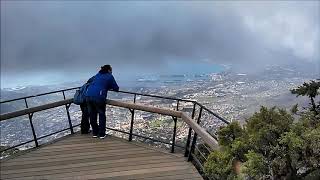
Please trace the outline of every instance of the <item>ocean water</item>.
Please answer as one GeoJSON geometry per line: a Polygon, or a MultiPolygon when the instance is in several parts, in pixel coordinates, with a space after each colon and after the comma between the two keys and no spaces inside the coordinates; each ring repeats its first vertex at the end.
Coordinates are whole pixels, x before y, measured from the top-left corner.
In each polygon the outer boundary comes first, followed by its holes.
{"type": "Polygon", "coordinates": [[[198,63],[170,63],[166,70],[159,73],[139,75],[133,76],[128,79],[118,79],[118,83],[128,87],[155,87],[175,85],[183,84],[183,83],[196,81],[203,80],[207,80],[210,78],[209,74],[217,73],[221,72],[225,70],[224,66],[203,62],[198,63]]]}
{"type": "MultiPolygon", "coordinates": [[[[225,67],[222,65],[214,64],[206,62],[177,62],[169,61],[166,66],[158,67],[140,67],[140,69],[130,68],[129,69],[117,68],[114,69],[114,75],[120,87],[154,87],[174,85],[178,85],[182,83],[195,81],[196,80],[205,80],[209,78],[208,74],[216,73],[224,71],[225,67]]],[[[90,72],[82,71],[78,73],[69,73],[68,76],[63,75],[58,72],[53,72],[43,73],[41,72],[18,78],[19,77],[11,77],[7,76],[5,77],[1,76],[1,89],[6,88],[6,89],[10,88],[14,91],[23,88],[27,86],[48,86],[64,84],[74,84],[74,82],[79,82],[80,85],[97,72],[90,72]]]]}

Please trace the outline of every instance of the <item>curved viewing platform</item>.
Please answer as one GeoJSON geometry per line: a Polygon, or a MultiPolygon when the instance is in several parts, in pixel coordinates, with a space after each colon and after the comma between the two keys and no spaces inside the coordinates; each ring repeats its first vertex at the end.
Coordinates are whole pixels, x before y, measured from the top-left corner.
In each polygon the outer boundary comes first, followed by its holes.
{"type": "Polygon", "coordinates": [[[203,179],[197,171],[191,163],[186,161],[182,155],[163,151],[161,149],[151,148],[141,143],[131,142],[115,137],[109,136],[105,139],[93,138],[88,135],[81,135],[77,133],[62,138],[54,143],[46,145],[37,149],[33,149],[27,153],[14,157],[1,163],[1,179],[21,179],[25,180],[30,179],[105,179],[203,179]]]}
{"type": "MultiPolygon", "coordinates": [[[[0,104],[24,100],[26,108],[12,112],[6,112],[0,115],[1,123],[27,115],[31,128],[33,139],[13,145],[7,145],[1,149],[1,156],[7,152],[18,150],[20,152],[8,155],[1,160],[1,179],[123,179],[201,179],[205,176],[203,167],[210,152],[218,147],[215,133],[218,126],[230,123],[196,101],[121,91],[116,93],[122,93],[128,95],[133,95],[133,103],[119,100],[106,99],[106,104],[113,107],[128,109],[131,115],[128,131],[117,128],[107,126],[108,133],[115,132],[126,135],[117,137],[112,133],[104,139],[93,138],[89,135],[81,135],[77,132],[79,124],[75,124],[73,114],[69,111],[73,98],[67,98],[67,91],[77,90],[79,87],[10,100],[0,102],[0,104]],[[68,128],[41,135],[35,127],[34,115],[59,107],[65,107],[68,128]],[[141,126],[135,117],[138,112],[145,112],[167,117],[167,121],[171,119],[169,126],[165,128],[165,136],[170,137],[169,141],[160,136],[159,132],[154,132],[155,136],[137,133],[146,128],[150,131],[156,131],[156,128],[149,129],[145,125],[141,126]],[[28,107],[28,99],[36,97],[48,95],[54,93],[62,93],[64,100],[48,103],[38,106],[28,107]],[[158,105],[150,105],[144,102],[140,103],[136,102],[136,96],[175,101],[176,105],[164,108],[158,105]],[[183,103],[191,103],[192,107],[191,111],[186,112],[183,103]],[[25,150],[18,148],[34,142],[34,148],[29,148],[25,150]],[[58,135],[61,136],[50,141],[42,142],[45,138],[58,135]],[[163,144],[165,148],[149,144],[148,141],[163,144]],[[209,125],[210,130],[206,126],[216,120],[217,127],[209,125]],[[137,138],[144,139],[141,143],[137,138]],[[182,135],[186,132],[186,136],[182,135]]],[[[75,94],[71,91],[69,95],[75,94]]],[[[5,138],[3,133],[1,139],[5,138]]]]}

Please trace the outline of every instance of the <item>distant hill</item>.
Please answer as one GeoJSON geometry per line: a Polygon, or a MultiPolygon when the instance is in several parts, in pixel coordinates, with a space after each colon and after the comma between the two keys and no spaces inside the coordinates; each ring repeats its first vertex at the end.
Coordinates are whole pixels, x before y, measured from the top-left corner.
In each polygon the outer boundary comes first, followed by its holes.
{"type": "MultiPolygon", "coordinates": [[[[55,91],[60,89],[62,88],[58,88],[50,86],[28,86],[30,87],[9,88],[7,88],[1,89],[1,101],[4,101],[23,97],[37,95],[37,94],[46,93],[51,91],[55,91]]],[[[62,93],[55,93],[57,94],[48,95],[32,98],[28,98],[27,100],[29,107],[31,107],[63,99],[63,97],[62,93]]],[[[17,101],[5,103],[0,104],[0,112],[3,113],[15,111],[27,108],[23,99],[17,101]]]]}

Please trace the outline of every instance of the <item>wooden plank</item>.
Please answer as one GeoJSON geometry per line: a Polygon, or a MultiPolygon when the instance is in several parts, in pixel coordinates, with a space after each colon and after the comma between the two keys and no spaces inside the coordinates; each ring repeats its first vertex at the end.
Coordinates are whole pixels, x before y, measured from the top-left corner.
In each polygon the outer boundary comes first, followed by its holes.
{"type": "MultiPolygon", "coordinates": [[[[94,145],[94,146],[97,145],[104,145],[108,146],[109,144],[109,146],[118,145],[129,145],[130,143],[119,142],[111,141],[107,142],[108,140],[107,138],[106,140],[92,141],[90,143],[90,141],[74,143],[60,143],[53,146],[52,145],[52,149],[67,147],[72,147],[83,146],[87,146],[91,144],[91,146],[94,145]]],[[[49,148],[44,148],[47,149],[49,148]]]]}
{"type": "Polygon", "coordinates": [[[102,146],[108,147],[112,147],[122,145],[127,145],[129,144],[119,143],[110,143],[112,142],[108,143],[100,142],[101,143],[97,142],[99,143],[89,143],[77,144],[71,145],[73,144],[66,145],[56,146],[52,146],[52,148],[51,149],[46,147],[46,148],[40,150],[46,151],[46,150],[50,151],[50,150],[54,151],[58,151],[64,149],[77,149],[81,148],[86,149],[89,147],[104,147],[102,146]]]}
{"type": "Polygon", "coordinates": [[[204,179],[199,175],[199,176],[194,173],[186,174],[182,174],[168,175],[165,173],[161,176],[152,177],[146,178],[142,178],[145,180],[161,180],[168,179],[181,180],[188,179],[197,180],[202,179],[200,180],[204,179]]]}
{"type": "Polygon", "coordinates": [[[40,148],[34,151],[28,152],[30,153],[23,154],[23,156],[32,156],[38,154],[47,153],[51,153],[66,152],[66,153],[75,151],[79,151],[83,150],[83,151],[87,150],[91,150],[97,148],[97,149],[101,148],[105,148],[106,150],[118,148],[119,149],[141,148],[143,148],[144,147],[136,145],[134,144],[126,143],[121,143],[103,144],[93,143],[91,144],[86,144],[82,146],[81,145],[73,146],[60,146],[55,148],[54,145],[52,149],[48,148],[40,148]]]}
{"type": "Polygon", "coordinates": [[[85,138],[87,139],[72,139],[67,141],[63,141],[55,143],[55,145],[60,145],[75,144],[90,143],[103,142],[107,141],[116,142],[118,142],[112,139],[109,139],[108,137],[104,139],[95,138],[89,137],[85,138]]]}
{"type": "MultiPolygon", "coordinates": [[[[156,172],[161,172],[164,174],[168,171],[172,171],[185,170],[189,169],[189,166],[169,166],[167,167],[152,167],[148,169],[137,169],[125,171],[121,171],[108,173],[99,173],[92,175],[87,175],[79,177],[80,176],[75,176],[75,178],[91,179],[106,178],[114,179],[116,177],[127,176],[131,176],[133,177],[137,175],[144,175],[149,172],[158,173],[156,172]]],[[[62,178],[65,179],[69,179],[67,178],[62,178]]]]}
{"type": "MultiPolygon", "coordinates": [[[[43,151],[39,150],[39,152],[34,152],[31,154],[27,154],[23,156],[23,158],[28,157],[35,157],[48,156],[52,156],[62,154],[73,154],[90,151],[94,148],[95,151],[106,151],[118,149],[126,149],[137,148],[130,145],[123,145],[121,146],[115,146],[107,147],[103,146],[82,148],[74,149],[62,149],[54,151],[43,151]]],[[[18,158],[22,157],[21,155],[20,157],[16,157],[18,158]]]]}
{"type": "MultiPolygon", "coordinates": [[[[86,139],[86,137],[92,137],[92,132],[89,134],[81,134],[79,130],[78,132],[77,132],[74,134],[69,134],[67,138],[63,138],[63,137],[61,138],[63,142],[65,139],[71,140],[76,139],[86,139]]],[[[122,138],[120,138],[113,136],[112,137],[111,135],[107,137],[115,140],[119,139],[122,140],[122,138]]],[[[109,131],[107,129],[106,132],[108,134],[107,132],[109,131]]],[[[93,137],[92,139],[94,139],[93,137]]]]}
{"type": "Polygon", "coordinates": [[[11,166],[30,165],[37,163],[37,164],[46,163],[50,163],[60,161],[65,162],[63,161],[77,160],[95,158],[107,158],[120,156],[124,156],[134,154],[138,154],[151,153],[154,151],[150,150],[145,150],[143,151],[139,150],[137,151],[130,151],[118,152],[110,154],[95,154],[87,156],[82,157],[76,156],[70,157],[66,157],[62,159],[46,159],[34,161],[11,161],[1,164],[1,167],[11,166]]]}
{"type": "MultiPolygon", "coordinates": [[[[90,166],[107,164],[122,163],[137,162],[142,161],[144,162],[150,160],[154,161],[161,160],[166,160],[171,161],[172,159],[171,157],[163,156],[159,156],[149,155],[151,156],[134,157],[130,158],[118,159],[103,161],[102,160],[98,161],[84,162],[76,163],[61,165],[55,165],[51,166],[51,164],[47,164],[47,166],[39,167],[34,168],[36,167],[31,166],[21,169],[15,169],[11,170],[1,171],[1,174],[16,174],[29,172],[44,171],[62,169],[74,168],[85,167],[90,166]]],[[[178,161],[183,161],[183,159],[175,159],[178,161]]]]}
{"type": "Polygon", "coordinates": [[[163,159],[155,159],[140,161],[133,161],[115,162],[105,161],[101,162],[96,162],[96,164],[94,164],[94,162],[89,165],[85,166],[75,167],[62,168],[58,166],[56,166],[49,168],[45,171],[41,171],[37,170],[24,172],[20,173],[19,172],[11,173],[6,173],[2,174],[4,178],[10,178],[28,176],[34,176],[53,175],[74,172],[87,172],[86,174],[92,172],[90,171],[95,171],[100,170],[106,172],[104,171],[109,170],[111,169],[116,170],[120,168],[130,168],[130,167],[146,165],[149,166],[158,164],[163,163],[167,163],[167,164],[179,162],[184,164],[184,161],[177,159],[170,159],[167,158],[163,159]]]}
{"type": "MultiPolygon", "coordinates": [[[[39,162],[32,164],[30,164],[31,166],[36,168],[36,167],[55,166],[60,166],[68,164],[73,164],[87,162],[94,162],[101,161],[102,156],[93,156],[89,157],[86,157],[78,159],[73,159],[65,161],[64,160],[60,160],[52,162],[39,162]]],[[[156,156],[160,154],[157,152],[140,152],[142,153],[122,154],[124,155],[114,156],[108,157],[108,158],[104,160],[124,159],[127,158],[139,157],[152,156],[156,156]]],[[[21,169],[28,168],[28,166],[24,165],[17,164],[9,165],[5,164],[1,164],[1,171],[12,170],[17,169],[21,169]]]]}
{"type": "MultiPolygon", "coordinates": [[[[98,138],[94,138],[93,139],[92,134],[80,134],[80,132],[77,133],[72,135],[68,135],[71,136],[67,138],[67,141],[61,140],[63,141],[58,141],[55,143],[64,142],[76,141],[83,140],[99,140],[98,138]]],[[[108,138],[111,140],[117,140],[118,138],[113,137],[109,135],[107,135],[107,139],[108,138]]]]}
{"type": "Polygon", "coordinates": [[[191,163],[185,161],[184,157],[174,154],[166,152],[162,152],[156,149],[140,144],[113,137],[109,137],[103,140],[91,138],[89,135],[71,135],[70,138],[65,138],[61,141],[41,147],[29,153],[1,163],[0,169],[1,179],[58,179],[62,178],[71,179],[94,179],[98,178],[107,179],[129,179],[133,178],[140,179],[144,178],[167,179],[202,179],[191,163]]]}
{"type": "Polygon", "coordinates": [[[106,143],[108,144],[113,143],[118,144],[123,143],[127,144],[124,142],[118,141],[111,139],[107,138],[105,139],[93,138],[89,138],[86,140],[77,140],[71,141],[73,140],[60,142],[54,144],[53,146],[57,146],[73,144],[79,144],[96,143],[106,143]]]}
{"type": "MultiPolygon", "coordinates": [[[[82,142],[84,143],[74,144],[60,144],[54,145],[50,147],[46,146],[48,147],[43,147],[43,149],[53,149],[57,148],[70,147],[85,146],[91,145],[94,142],[82,142]]],[[[100,144],[98,145],[104,144],[108,145],[109,144],[126,144],[122,142],[107,141],[109,140],[106,139],[105,140],[101,140],[94,143],[96,144],[100,144]]]]}
{"type": "MultiPolygon", "coordinates": [[[[104,169],[98,169],[90,171],[78,171],[59,174],[43,176],[35,176],[23,177],[20,179],[26,179],[24,180],[37,178],[38,179],[68,179],[72,178],[91,179],[98,178],[111,177],[131,174],[143,174],[147,172],[154,171],[160,171],[165,172],[168,170],[173,169],[177,170],[190,168],[190,166],[185,164],[184,162],[178,162],[176,163],[161,163],[148,165],[144,165],[125,167],[120,167],[104,169]]],[[[11,178],[6,178],[9,179],[11,178]]]]}
{"type": "Polygon", "coordinates": [[[36,153],[41,151],[42,152],[47,152],[64,151],[70,149],[74,150],[79,149],[88,149],[88,147],[104,147],[108,148],[117,147],[121,147],[125,146],[136,147],[136,145],[129,143],[93,143],[89,144],[85,143],[84,144],[80,144],[72,146],[52,146],[52,148],[47,148],[49,147],[41,148],[43,147],[36,148],[32,150],[32,148],[29,152],[25,153],[22,153],[23,155],[28,154],[36,154],[36,153]]]}
{"type": "Polygon", "coordinates": [[[33,175],[31,176],[38,175],[43,175],[58,174],[71,172],[80,171],[90,171],[98,169],[109,168],[132,166],[148,164],[166,163],[177,162],[184,162],[181,160],[177,160],[161,159],[157,159],[157,161],[153,160],[146,161],[126,162],[119,163],[121,162],[111,163],[107,161],[101,162],[97,162],[97,164],[93,164],[92,162],[90,166],[71,167],[67,168],[62,168],[58,166],[47,168],[49,170],[45,171],[40,171],[38,170],[19,173],[19,171],[14,173],[3,173],[4,177],[8,176],[13,177],[28,176],[33,175]]]}
{"type": "Polygon", "coordinates": [[[52,146],[50,147],[52,148],[46,147],[40,148],[38,149],[45,150],[52,150],[64,148],[73,148],[78,147],[95,146],[101,146],[103,145],[107,147],[107,146],[111,146],[126,145],[130,145],[131,143],[116,142],[110,141],[99,141],[95,142],[85,142],[74,144],[56,144],[52,146]]]}
{"type": "Polygon", "coordinates": [[[156,177],[170,175],[190,174],[198,174],[198,172],[190,168],[186,168],[186,169],[179,170],[171,169],[164,172],[162,171],[157,172],[153,171],[151,171],[144,173],[138,174],[134,174],[126,175],[126,174],[110,178],[105,178],[97,179],[95,180],[110,179],[115,180],[132,179],[130,180],[137,179],[148,178],[152,177],[156,177]]]}
{"type": "Polygon", "coordinates": [[[103,150],[97,151],[95,148],[94,151],[90,151],[90,149],[86,149],[89,151],[84,151],[77,153],[62,154],[50,156],[51,155],[45,156],[40,156],[36,157],[34,156],[26,157],[22,157],[14,159],[13,161],[18,163],[21,162],[29,161],[29,162],[33,161],[37,162],[38,161],[45,160],[53,158],[56,159],[60,159],[76,157],[81,157],[99,154],[112,155],[120,155],[124,152],[132,151],[136,152],[140,151],[144,151],[146,149],[140,148],[133,148],[129,150],[127,149],[115,149],[107,150],[101,149],[103,150]]]}

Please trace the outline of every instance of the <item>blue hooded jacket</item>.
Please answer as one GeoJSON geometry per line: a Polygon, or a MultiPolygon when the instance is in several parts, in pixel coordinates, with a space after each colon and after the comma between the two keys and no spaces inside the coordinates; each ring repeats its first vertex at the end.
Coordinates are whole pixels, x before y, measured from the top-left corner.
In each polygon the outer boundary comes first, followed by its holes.
{"type": "Polygon", "coordinates": [[[103,73],[99,72],[99,73],[94,76],[95,77],[90,78],[91,81],[89,87],[88,87],[85,95],[90,98],[94,100],[101,101],[105,101],[107,96],[107,91],[109,90],[113,90],[118,91],[119,89],[119,88],[112,74],[110,73],[103,73]]]}

